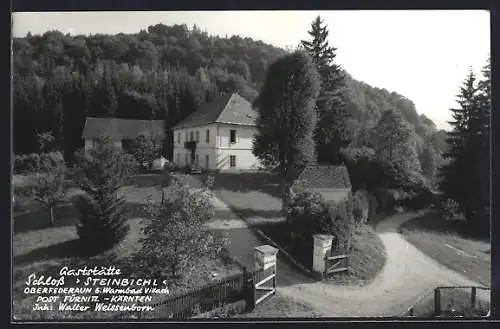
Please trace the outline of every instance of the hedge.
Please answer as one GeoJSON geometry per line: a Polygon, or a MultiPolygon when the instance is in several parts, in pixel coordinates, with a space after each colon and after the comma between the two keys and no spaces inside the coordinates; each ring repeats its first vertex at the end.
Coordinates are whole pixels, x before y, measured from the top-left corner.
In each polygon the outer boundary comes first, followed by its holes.
{"type": "Polygon", "coordinates": [[[20,174],[25,175],[30,173],[42,171],[46,168],[54,167],[52,166],[57,163],[64,162],[64,158],[61,152],[51,152],[49,153],[34,153],[23,155],[16,155],[14,161],[14,174],[20,174]]]}

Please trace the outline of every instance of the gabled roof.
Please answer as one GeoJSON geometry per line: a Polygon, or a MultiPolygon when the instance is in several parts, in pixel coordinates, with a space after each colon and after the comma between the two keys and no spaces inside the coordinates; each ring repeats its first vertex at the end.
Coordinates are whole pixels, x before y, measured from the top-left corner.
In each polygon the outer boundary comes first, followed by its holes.
{"type": "Polygon", "coordinates": [[[256,124],[257,112],[254,111],[251,103],[246,100],[236,93],[228,93],[217,98],[210,102],[204,104],[197,110],[185,119],[173,127],[173,129],[186,128],[214,123],[224,123],[240,125],[255,126],[256,124]]]}
{"type": "Polygon", "coordinates": [[[98,118],[88,117],[86,120],[82,136],[83,139],[89,139],[103,137],[109,137],[114,140],[129,139],[134,139],[141,135],[148,136],[163,136],[164,132],[164,120],[136,120],[112,118],[98,118]]]}
{"type": "Polygon", "coordinates": [[[296,181],[301,181],[304,187],[312,189],[345,188],[351,188],[351,184],[348,172],[346,166],[322,165],[309,165],[300,172],[296,181]]]}

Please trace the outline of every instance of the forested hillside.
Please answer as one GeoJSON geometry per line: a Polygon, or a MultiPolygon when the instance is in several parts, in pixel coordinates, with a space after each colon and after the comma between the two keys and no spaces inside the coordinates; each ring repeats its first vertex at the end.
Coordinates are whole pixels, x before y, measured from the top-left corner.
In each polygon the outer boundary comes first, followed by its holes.
{"type": "MultiPolygon", "coordinates": [[[[283,49],[249,38],[212,36],[196,27],[190,28],[184,25],[167,26],[158,24],[136,34],[73,36],[54,31],[39,35],[31,35],[13,40],[14,151],[17,155],[40,151],[36,134],[51,131],[55,137],[54,147],[63,151],[67,157],[82,145],[81,134],[86,116],[146,119],[165,119],[169,128],[190,114],[201,104],[212,99],[221,93],[235,91],[252,102],[263,84],[268,64],[286,53],[283,49]]],[[[394,108],[414,127],[418,137],[417,145],[423,145],[425,135],[433,134],[438,138],[432,138],[436,150],[443,151],[443,132],[438,133],[432,121],[417,112],[413,103],[401,95],[369,86],[347,75],[347,105],[357,131],[373,127],[387,109],[394,108]]],[[[169,155],[169,144],[167,140],[165,152],[169,155]]]]}

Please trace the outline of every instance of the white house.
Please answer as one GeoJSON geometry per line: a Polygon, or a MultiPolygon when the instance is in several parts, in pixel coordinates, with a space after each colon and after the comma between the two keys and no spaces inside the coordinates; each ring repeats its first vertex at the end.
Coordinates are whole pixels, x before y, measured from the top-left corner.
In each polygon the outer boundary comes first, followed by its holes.
{"type": "Polygon", "coordinates": [[[186,142],[194,141],[196,145],[194,163],[202,168],[212,170],[243,169],[253,169],[259,167],[259,161],[252,153],[253,138],[256,133],[256,122],[257,114],[250,103],[236,93],[230,93],[219,97],[210,102],[205,104],[185,119],[173,127],[173,162],[178,166],[182,167],[191,164],[191,150],[186,147],[186,142]]]}
{"type": "Polygon", "coordinates": [[[121,149],[141,135],[146,136],[156,136],[161,140],[164,135],[164,120],[137,120],[113,118],[99,118],[87,117],[82,135],[82,137],[85,141],[85,150],[86,152],[95,146],[96,140],[99,138],[106,137],[110,138],[113,143],[116,147],[121,149]]]}

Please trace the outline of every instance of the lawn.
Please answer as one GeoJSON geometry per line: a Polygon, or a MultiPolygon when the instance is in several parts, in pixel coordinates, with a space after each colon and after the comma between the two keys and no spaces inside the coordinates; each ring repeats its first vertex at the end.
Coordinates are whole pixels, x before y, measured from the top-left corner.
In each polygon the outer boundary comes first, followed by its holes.
{"type": "Polygon", "coordinates": [[[400,230],[408,241],[424,253],[433,258],[442,264],[487,287],[491,286],[491,266],[490,245],[489,241],[482,241],[466,237],[457,233],[456,226],[446,222],[441,218],[437,212],[429,212],[421,216],[407,222],[400,227],[400,230]]]}
{"type": "MultiPolygon", "coordinates": [[[[286,250],[298,261],[307,268],[312,268],[312,241],[299,244],[289,238],[284,217],[281,212],[281,202],[279,184],[280,179],[277,174],[265,172],[257,172],[253,173],[221,173],[215,174],[215,181],[214,192],[220,199],[230,206],[233,211],[251,225],[260,230],[286,250]]],[[[385,264],[386,259],[385,250],[382,242],[371,227],[365,226],[356,234],[350,264],[350,271],[348,275],[338,275],[329,282],[345,284],[366,284],[378,274],[385,264]]]]}
{"type": "Polygon", "coordinates": [[[312,307],[296,301],[289,297],[281,295],[278,292],[276,295],[271,297],[260,304],[251,312],[240,314],[233,317],[238,318],[257,318],[261,319],[270,318],[315,318],[325,316],[315,311],[312,307]]]}
{"type": "MultiPolygon", "coordinates": [[[[142,273],[142,269],[137,266],[136,258],[141,256],[142,247],[140,241],[143,236],[142,229],[146,220],[142,207],[145,200],[149,197],[158,198],[160,194],[157,190],[159,175],[138,175],[131,178],[125,187],[120,191],[125,197],[127,202],[130,231],[124,240],[109,251],[93,257],[85,257],[81,255],[75,225],[78,221],[79,214],[72,204],[73,197],[83,192],[73,188],[64,204],[55,211],[56,223],[53,227],[48,226],[48,216],[36,203],[30,202],[29,198],[21,196],[16,197],[17,208],[14,214],[13,259],[13,310],[14,318],[19,320],[70,319],[94,319],[98,316],[105,318],[116,316],[116,312],[101,312],[97,314],[93,312],[69,312],[55,311],[45,312],[41,311],[35,312],[32,309],[35,297],[24,294],[25,282],[30,273],[47,276],[58,276],[59,271],[63,266],[78,267],[108,266],[113,265],[122,269],[127,278],[142,273]]],[[[236,272],[240,269],[225,256],[215,260],[201,259],[189,273],[189,275],[172,282],[171,289],[176,293],[189,290],[194,286],[198,286],[212,280],[212,273],[217,273],[218,279],[236,272]]],[[[26,186],[30,179],[17,177],[14,181],[14,189],[19,191],[20,186],[26,186]]]]}
{"type": "Polygon", "coordinates": [[[277,293],[277,295],[271,296],[260,304],[256,306],[254,310],[250,312],[245,312],[246,301],[242,300],[225,306],[206,313],[200,314],[194,317],[199,319],[206,318],[222,318],[243,319],[243,320],[255,318],[259,319],[274,318],[313,318],[322,317],[323,315],[317,312],[312,308],[306,304],[300,303],[290,298],[277,293]]]}

